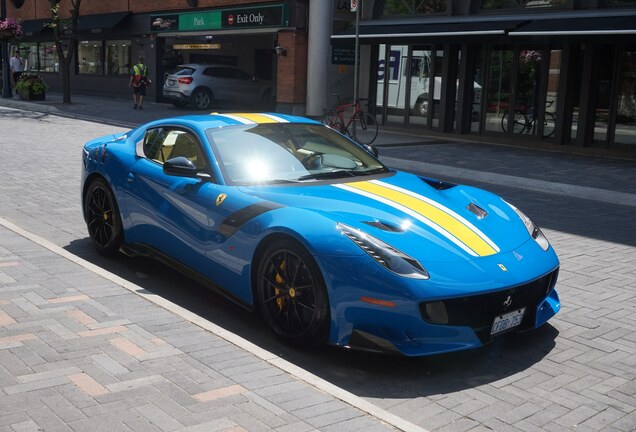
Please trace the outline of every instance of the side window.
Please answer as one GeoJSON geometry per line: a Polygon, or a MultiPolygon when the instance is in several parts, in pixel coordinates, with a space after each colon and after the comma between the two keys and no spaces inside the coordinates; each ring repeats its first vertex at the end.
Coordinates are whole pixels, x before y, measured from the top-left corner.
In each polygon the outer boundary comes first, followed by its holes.
{"type": "Polygon", "coordinates": [[[146,158],[155,160],[159,160],[162,143],[165,138],[166,133],[163,128],[155,128],[147,131],[143,142],[143,154],[146,158]]]}
{"type": "Polygon", "coordinates": [[[147,131],[143,144],[143,153],[145,157],[161,164],[170,159],[181,156],[186,158],[193,162],[196,167],[200,170],[205,169],[207,165],[200,145],[197,139],[191,132],[173,128],[157,128],[147,131]]]}

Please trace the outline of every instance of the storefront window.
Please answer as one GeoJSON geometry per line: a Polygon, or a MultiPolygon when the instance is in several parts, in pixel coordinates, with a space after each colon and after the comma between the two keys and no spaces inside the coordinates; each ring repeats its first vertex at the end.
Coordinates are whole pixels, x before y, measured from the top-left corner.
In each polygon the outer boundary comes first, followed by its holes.
{"type": "Polygon", "coordinates": [[[627,48],[622,52],[621,57],[618,96],[618,104],[616,118],[615,139],[615,143],[620,144],[636,145],[636,46],[632,46],[627,48]]]}
{"type": "Polygon", "coordinates": [[[409,123],[413,125],[420,125],[424,126],[428,124],[428,114],[430,102],[429,99],[429,91],[432,73],[432,64],[431,49],[427,46],[414,46],[411,63],[410,104],[410,114],[409,123]]]}
{"type": "Polygon", "coordinates": [[[381,16],[384,17],[404,15],[419,15],[444,12],[446,11],[446,0],[385,0],[383,3],[381,16]]]}
{"type": "Polygon", "coordinates": [[[490,56],[489,75],[486,102],[486,116],[485,131],[503,132],[502,118],[508,111],[510,104],[510,79],[512,75],[513,50],[499,50],[493,49],[490,56]]]}
{"type": "Polygon", "coordinates": [[[112,40],[110,41],[106,41],[106,75],[124,75],[128,74],[131,67],[131,45],[130,41],[123,40],[112,40]]]}
{"type": "Polygon", "coordinates": [[[103,61],[102,63],[103,56],[102,41],[80,41],[78,44],[78,73],[83,74],[99,74],[103,73],[103,61]]]}
{"type": "Polygon", "coordinates": [[[482,100],[485,84],[483,70],[483,61],[484,53],[482,48],[478,48],[474,51],[473,56],[474,60],[472,73],[473,79],[472,106],[471,114],[470,131],[473,132],[481,132],[481,122],[482,100]]]}
{"type": "Polygon", "coordinates": [[[13,53],[15,49],[19,49],[22,57],[25,63],[25,70],[32,72],[59,72],[59,64],[57,58],[57,52],[54,43],[50,42],[45,43],[29,42],[22,42],[17,46],[11,46],[8,52],[13,53]]]}
{"type": "Polygon", "coordinates": [[[483,0],[481,3],[481,10],[510,9],[539,8],[563,7],[568,5],[569,0],[483,0]]]}
{"type": "Polygon", "coordinates": [[[59,72],[59,64],[58,55],[55,43],[51,42],[38,43],[39,71],[44,72],[59,72]]]}

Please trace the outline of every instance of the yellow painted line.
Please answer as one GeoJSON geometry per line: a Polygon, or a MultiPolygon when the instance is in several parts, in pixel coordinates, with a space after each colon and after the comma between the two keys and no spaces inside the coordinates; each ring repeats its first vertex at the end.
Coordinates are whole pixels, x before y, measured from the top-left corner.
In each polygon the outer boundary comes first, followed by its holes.
{"type": "Polygon", "coordinates": [[[406,193],[394,190],[376,183],[366,182],[354,182],[352,183],[346,183],[347,186],[375,195],[400,205],[409,209],[429,220],[449,233],[470,249],[480,256],[494,255],[497,251],[469,227],[455,217],[439,208],[406,193]]]}

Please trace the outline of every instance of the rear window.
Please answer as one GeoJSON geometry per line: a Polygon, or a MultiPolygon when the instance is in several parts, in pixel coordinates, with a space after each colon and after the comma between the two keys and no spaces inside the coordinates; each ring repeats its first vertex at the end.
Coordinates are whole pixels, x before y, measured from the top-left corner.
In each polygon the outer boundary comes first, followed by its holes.
{"type": "Polygon", "coordinates": [[[175,75],[191,75],[196,71],[192,68],[188,67],[178,67],[175,72],[172,73],[175,75]]]}

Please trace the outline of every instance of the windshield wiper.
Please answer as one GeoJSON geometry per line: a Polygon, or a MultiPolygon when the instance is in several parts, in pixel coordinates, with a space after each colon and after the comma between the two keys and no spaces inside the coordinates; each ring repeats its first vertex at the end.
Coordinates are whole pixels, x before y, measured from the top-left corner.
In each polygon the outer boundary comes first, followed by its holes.
{"type": "Polygon", "coordinates": [[[361,176],[365,176],[383,173],[389,171],[383,167],[362,171],[348,170],[344,170],[321,172],[304,175],[298,178],[299,181],[314,179],[329,179],[340,178],[344,177],[343,174],[353,177],[361,176]]]}
{"type": "Polygon", "coordinates": [[[314,173],[301,176],[297,179],[300,181],[316,179],[326,179],[341,178],[345,174],[352,177],[358,175],[352,171],[344,170],[339,170],[337,171],[330,171],[314,173]]]}

